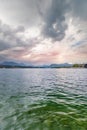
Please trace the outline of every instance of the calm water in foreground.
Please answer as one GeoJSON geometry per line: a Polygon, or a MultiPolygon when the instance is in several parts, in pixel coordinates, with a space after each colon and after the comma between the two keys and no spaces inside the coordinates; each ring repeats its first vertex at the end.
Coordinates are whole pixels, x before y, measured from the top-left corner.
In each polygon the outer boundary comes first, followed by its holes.
{"type": "Polygon", "coordinates": [[[0,69],[0,130],[87,130],[87,69],[0,69]]]}

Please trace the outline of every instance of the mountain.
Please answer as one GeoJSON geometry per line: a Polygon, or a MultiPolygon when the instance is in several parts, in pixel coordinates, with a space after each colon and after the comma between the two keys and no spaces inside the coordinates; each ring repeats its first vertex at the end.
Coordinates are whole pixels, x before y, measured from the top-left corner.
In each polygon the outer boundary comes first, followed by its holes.
{"type": "Polygon", "coordinates": [[[72,64],[64,63],[62,64],[51,64],[50,67],[53,68],[66,68],[74,66],[72,64]]]}
{"type": "Polygon", "coordinates": [[[22,66],[22,68],[27,66],[23,63],[18,63],[11,61],[5,61],[1,63],[0,64],[0,68],[16,68],[14,67],[18,68],[17,67],[21,68],[22,66]]]}
{"type": "Polygon", "coordinates": [[[7,66],[26,66],[22,63],[19,63],[6,61],[4,63],[3,61],[0,65],[7,66]]]}
{"type": "Polygon", "coordinates": [[[67,67],[72,67],[72,65],[67,63],[61,64],[55,64],[47,65],[43,65],[39,66],[41,65],[36,66],[32,65],[27,65],[23,63],[18,63],[11,61],[5,61],[0,64],[0,68],[5,68],[3,67],[8,68],[65,68],[63,67],[69,68],[67,67]]]}
{"type": "Polygon", "coordinates": [[[25,64],[23,63],[19,63],[11,61],[5,61],[1,63],[0,64],[0,68],[36,68],[34,66],[25,64]]]}
{"type": "Polygon", "coordinates": [[[5,65],[10,66],[15,66],[19,65],[19,64],[15,62],[11,62],[5,61],[6,62],[2,62],[0,65],[4,65],[5,67],[5,65]]]}
{"type": "Polygon", "coordinates": [[[19,63],[11,61],[5,61],[1,63],[0,64],[0,68],[67,68],[78,67],[87,68],[87,64],[77,64],[79,65],[75,64],[64,63],[62,64],[58,64],[44,65],[30,65],[22,63],[19,63]]]}

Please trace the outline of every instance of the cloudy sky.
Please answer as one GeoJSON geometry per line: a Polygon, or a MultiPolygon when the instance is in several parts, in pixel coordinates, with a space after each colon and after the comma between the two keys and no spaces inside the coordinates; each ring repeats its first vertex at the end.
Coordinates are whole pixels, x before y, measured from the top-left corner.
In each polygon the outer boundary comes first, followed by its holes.
{"type": "Polygon", "coordinates": [[[5,61],[15,61],[34,64],[41,64],[60,63],[66,63],[64,62],[73,63],[86,63],[87,61],[87,0],[0,0],[0,62],[5,61]]]}

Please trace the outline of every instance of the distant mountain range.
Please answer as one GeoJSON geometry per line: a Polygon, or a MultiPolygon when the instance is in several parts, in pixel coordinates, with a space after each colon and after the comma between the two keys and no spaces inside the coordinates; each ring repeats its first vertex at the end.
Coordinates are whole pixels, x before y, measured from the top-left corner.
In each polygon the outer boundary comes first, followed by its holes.
{"type": "Polygon", "coordinates": [[[87,64],[68,64],[70,63],[57,64],[43,65],[36,65],[38,66],[32,65],[28,65],[23,63],[19,63],[11,61],[5,61],[1,63],[0,64],[0,68],[65,68],[78,67],[83,67],[87,68],[87,64]]]}
{"type": "Polygon", "coordinates": [[[0,64],[0,69],[1,67],[4,68],[2,67],[9,68],[17,68],[15,67],[19,68],[17,67],[22,68],[23,67],[24,68],[28,66],[23,63],[19,63],[11,61],[12,62],[6,61],[1,63],[0,64]]]}
{"type": "Polygon", "coordinates": [[[6,61],[4,63],[3,61],[0,65],[9,66],[26,66],[22,63],[19,63],[6,61]]]}
{"type": "Polygon", "coordinates": [[[57,68],[64,67],[62,68],[67,67],[72,67],[74,65],[72,64],[64,63],[62,64],[51,64],[50,67],[53,68],[57,68]]]}
{"type": "Polygon", "coordinates": [[[0,64],[0,69],[1,67],[4,68],[2,67],[9,68],[13,68],[17,67],[22,68],[55,68],[68,67],[72,67],[72,65],[67,63],[62,64],[58,64],[44,65],[37,65],[39,66],[31,65],[27,65],[23,63],[19,63],[11,61],[5,61],[1,63],[0,64]]]}

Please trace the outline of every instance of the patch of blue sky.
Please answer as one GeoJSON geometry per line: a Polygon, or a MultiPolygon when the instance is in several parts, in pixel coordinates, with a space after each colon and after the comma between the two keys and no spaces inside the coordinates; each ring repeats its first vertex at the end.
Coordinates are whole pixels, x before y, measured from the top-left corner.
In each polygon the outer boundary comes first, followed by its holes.
{"type": "Polygon", "coordinates": [[[82,45],[87,42],[86,40],[83,40],[79,41],[71,45],[71,47],[77,47],[82,45]]]}

